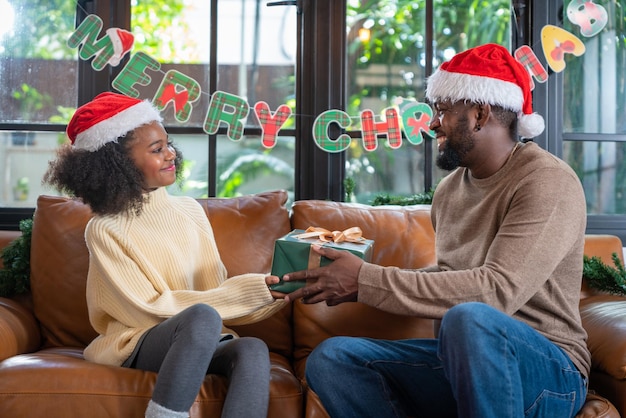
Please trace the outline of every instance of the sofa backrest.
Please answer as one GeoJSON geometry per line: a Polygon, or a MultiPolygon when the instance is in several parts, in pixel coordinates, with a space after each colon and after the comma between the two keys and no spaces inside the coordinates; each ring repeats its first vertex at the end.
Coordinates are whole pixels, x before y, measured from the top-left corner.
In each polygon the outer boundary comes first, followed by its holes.
{"type": "MultiPolygon", "coordinates": [[[[312,225],[331,230],[343,230],[357,225],[362,229],[364,238],[375,240],[372,263],[388,266],[396,266],[402,268],[420,268],[435,264],[434,232],[430,216],[430,205],[402,206],[372,206],[361,204],[311,200],[295,202],[292,208],[292,228],[297,229],[305,229],[312,225]]],[[[325,339],[337,335],[362,336],[389,339],[416,338],[433,338],[433,321],[429,319],[402,316],[390,314],[360,303],[345,303],[331,308],[323,303],[308,305],[294,301],[293,311],[294,331],[294,357],[296,374],[303,379],[306,359],[312,350],[325,339]]]]}
{"type": "MultiPolygon", "coordinates": [[[[84,347],[97,335],[89,323],[85,295],[88,264],[88,253],[84,240],[84,229],[92,214],[89,207],[77,200],[52,196],[39,196],[35,213],[31,246],[31,286],[34,312],[41,325],[45,346],[67,346],[84,347]]],[[[270,272],[274,240],[290,231],[289,213],[285,206],[288,194],[284,191],[275,191],[227,199],[212,198],[199,200],[211,221],[220,253],[230,276],[246,272],[270,272]]],[[[274,351],[291,353],[290,307],[265,321],[235,329],[245,335],[260,335],[274,351]]]]}

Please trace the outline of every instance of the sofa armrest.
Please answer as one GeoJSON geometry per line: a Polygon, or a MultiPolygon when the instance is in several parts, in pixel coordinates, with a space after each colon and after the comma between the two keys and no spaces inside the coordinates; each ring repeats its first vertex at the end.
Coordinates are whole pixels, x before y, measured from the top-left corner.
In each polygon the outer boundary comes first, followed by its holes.
{"type": "Polygon", "coordinates": [[[31,311],[16,301],[6,298],[0,298],[0,342],[0,361],[4,360],[15,355],[32,352],[39,348],[41,344],[41,335],[38,323],[31,311]]]}
{"type": "Polygon", "coordinates": [[[590,392],[587,395],[586,401],[582,409],[577,414],[574,418],[620,418],[620,415],[616,408],[606,399],[594,393],[590,392]]]}
{"type": "Polygon", "coordinates": [[[626,379],[626,298],[620,296],[606,295],[597,295],[581,300],[580,311],[583,325],[588,334],[587,344],[592,356],[592,368],[606,373],[619,380],[626,379]]]}

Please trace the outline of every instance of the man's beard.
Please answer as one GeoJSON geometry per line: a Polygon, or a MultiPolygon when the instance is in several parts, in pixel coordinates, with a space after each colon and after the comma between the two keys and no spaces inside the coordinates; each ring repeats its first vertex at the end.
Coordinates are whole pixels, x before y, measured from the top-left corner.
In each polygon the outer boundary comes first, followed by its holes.
{"type": "Polygon", "coordinates": [[[474,147],[473,136],[468,126],[470,122],[466,116],[460,116],[457,122],[457,128],[448,135],[446,135],[446,141],[444,144],[443,150],[437,155],[436,164],[440,169],[451,171],[463,165],[463,159],[468,152],[474,147]],[[451,146],[450,138],[456,138],[454,147],[451,146]]]}

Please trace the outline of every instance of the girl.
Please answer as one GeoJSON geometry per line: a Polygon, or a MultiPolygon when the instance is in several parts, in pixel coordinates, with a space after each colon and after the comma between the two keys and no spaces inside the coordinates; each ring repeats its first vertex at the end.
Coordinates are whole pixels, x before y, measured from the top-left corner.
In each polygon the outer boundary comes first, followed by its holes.
{"type": "Polygon", "coordinates": [[[165,187],[174,183],[182,171],[182,156],[172,143],[162,125],[160,113],[151,103],[113,93],[103,93],[76,110],[66,130],[71,144],[61,148],[44,176],[44,182],[80,199],[91,207],[94,215],[86,227],[85,238],[90,254],[86,296],[91,324],[99,334],[84,351],[85,358],[94,362],[158,372],[156,384],[145,417],[187,417],[207,373],[223,374],[229,379],[229,387],[222,411],[222,417],[266,417],[269,400],[269,357],[267,347],[261,340],[249,337],[238,338],[221,324],[249,324],[268,317],[284,306],[279,293],[271,293],[268,286],[279,281],[278,277],[261,274],[245,274],[226,280],[226,269],[219,257],[211,226],[202,207],[193,198],[169,196],[165,187]]]}

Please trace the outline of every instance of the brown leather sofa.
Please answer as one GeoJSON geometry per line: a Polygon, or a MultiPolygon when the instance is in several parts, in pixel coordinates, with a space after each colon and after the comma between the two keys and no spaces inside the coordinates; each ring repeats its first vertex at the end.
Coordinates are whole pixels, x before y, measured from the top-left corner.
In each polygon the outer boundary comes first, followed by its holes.
{"type": "MultiPolygon", "coordinates": [[[[88,255],[84,241],[84,228],[91,214],[87,207],[76,201],[58,197],[41,196],[35,213],[31,250],[31,293],[11,299],[0,298],[0,417],[141,417],[150,398],[156,375],[153,373],[89,363],[82,358],[82,349],[96,336],[89,323],[84,295],[88,255]]],[[[372,206],[322,201],[297,201],[289,211],[285,206],[287,195],[283,190],[229,199],[200,199],[213,226],[220,253],[230,275],[251,271],[266,272],[270,270],[274,240],[292,230],[318,225],[336,231],[359,225],[367,238],[375,240],[373,261],[383,265],[418,268],[434,263],[434,236],[427,206],[372,206]]],[[[272,364],[268,417],[327,417],[326,413],[314,393],[307,390],[303,377],[307,356],[324,339],[334,335],[358,335],[393,339],[404,338],[433,337],[433,320],[392,315],[358,303],[346,303],[332,308],[324,304],[310,305],[294,302],[272,317],[261,322],[235,328],[239,334],[259,336],[269,345],[272,364]]],[[[598,396],[590,396],[580,417],[620,417],[611,402],[626,416],[626,299],[603,295],[582,289],[581,312],[590,333],[589,345],[593,355],[592,389],[597,390],[598,396]]],[[[191,417],[218,417],[226,390],[226,382],[221,376],[208,375],[191,411],[191,417]]],[[[614,236],[588,236],[586,253],[609,260],[613,251],[621,254],[621,242],[614,236]]],[[[13,232],[1,231],[0,248],[18,235],[13,232]]]]}

